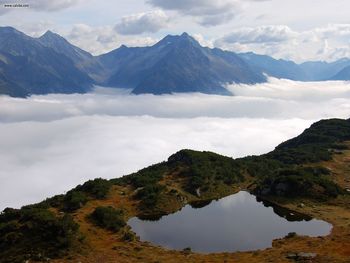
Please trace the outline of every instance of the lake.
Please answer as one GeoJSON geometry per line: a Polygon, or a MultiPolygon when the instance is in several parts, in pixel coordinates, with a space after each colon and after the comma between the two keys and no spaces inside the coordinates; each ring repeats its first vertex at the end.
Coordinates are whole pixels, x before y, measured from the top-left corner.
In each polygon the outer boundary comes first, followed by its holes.
{"type": "Polygon", "coordinates": [[[280,207],[274,206],[267,202],[260,201],[253,195],[244,191],[239,192],[239,193],[211,202],[188,205],[176,213],[165,216],[156,221],[147,220],[143,220],[136,217],[130,219],[128,222],[134,232],[139,236],[142,241],[148,241],[156,245],[160,245],[166,248],[180,250],[189,247],[195,252],[211,253],[218,252],[225,252],[248,251],[263,249],[271,247],[274,239],[285,237],[289,232],[294,232],[300,235],[305,235],[313,237],[329,235],[333,225],[321,220],[313,219],[309,217],[280,207]]]}

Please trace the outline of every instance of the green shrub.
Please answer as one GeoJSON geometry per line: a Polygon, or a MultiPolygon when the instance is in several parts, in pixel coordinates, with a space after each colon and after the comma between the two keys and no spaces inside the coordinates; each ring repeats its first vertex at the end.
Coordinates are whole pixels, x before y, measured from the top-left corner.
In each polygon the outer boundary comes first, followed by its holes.
{"type": "Polygon", "coordinates": [[[199,152],[191,150],[182,150],[169,157],[168,162],[168,167],[184,167],[181,176],[188,177],[189,181],[187,189],[190,192],[195,193],[197,188],[205,188],[209,189],[209,186],[214,184],[214,182],[221,182],[228,185],[239,182],[244,180],[244,176],[240,172],[241,168],[240,163],[228,157],[223,156],[210,152],[199,152]]]}
{"type": "Polygon", "coordinates": [[[317,198],[318,197],[335,197],[342,192],[341,188],[328,177],[329,173],[329,170],[321,167],[298,167],[294,168],[286,168],[275,171],[273,175],[267,176],[260,181],[256,190],[259,194],[264,189],[269,189],[269,194],[290,197],[295,197],[300,196],[317,198]]]}
{"type": "Polygon", "coordinates": [[[77,240],[79,227],[68,214],[61,217],[57,217],[50,210],[38,208],[27,207],[19,210],[15,209],[5,209],[0,216],[0,262],[22,262],[28,259],[36,259],[40,254],[42,258],[46,257],[53,258],[61,257],[77,240]]]}
{"type": "Polygon", "coordinates": [[[101,178],[97,178],[97,179],[87,181],[82,185],[76,186],[75,190],[83,192],[90,195],[94,198],[99,199],[105,199],[112,185],[112,183],[107,180],[101,178]]]}
{"type": "Polygon", "coordinates": [[[141,206],[149,208],[151,208],[155,207],[158,201],[162,191],[165,189],[165,186],[164,186],[157,184],[155,185],[148,185],[138,191],[136,195],[136,198],[141,200],[141,206]]]}
{"type": "Polygon", "coordinates": [[[87,198],[86,194],[82,192],[74,190],[68,191],[64,198],[63,203],[63,210],[68,212],[72,212],[80,208],[85,205],[88,199],[87,198]]]}
{"type": "Polygon", "coordinates": [[[112,207],[98,207],[92,212],[93,213],[89,216],[93,223],[102,228],[104,228],[108,230],[116,232],[126,225],[126,224],[123,217],[123,211],[119,209],[116,209],[112,207]]]}
{"type": "Polygon", "coordinates": [[[164,174],[168,170],[167,165],[163,162],[149,167],[141,170],[136,173],[132,174],[131,175],[126,177],[128,183],[132,184],[135,188],[145,187],[145,186],[157,184],[162,178],[164,174]]]}

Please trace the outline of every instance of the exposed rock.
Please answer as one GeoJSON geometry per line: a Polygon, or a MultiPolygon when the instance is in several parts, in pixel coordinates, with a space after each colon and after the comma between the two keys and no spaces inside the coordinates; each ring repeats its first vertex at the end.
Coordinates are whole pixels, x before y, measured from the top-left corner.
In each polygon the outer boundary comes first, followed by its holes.
{"type": "Polygon", "coordinates": [[[291,259],[295,259],[297,257],[297,253],[288,253],[286,256],[286,258],[291,259]]]}
{"type": "Polygon", "coordinates": [[[178,200],[182,203],[187,204],[188,200],[187,202],[187,198],[179,194],[177,194],[177,196],[178,200]]]}
{"type": "Polygon", "coordinates": [[[296,261],[310,260],[316,257],[317,255],[316,253],[304,252],[299,252],[297,253],[288,253],[286,256],[286,258],[295,260],[296,261]]]}
{"type": "Polygon", "coordinates": [[[198,197],[202,197],[201,196],[200,188],[197,188],[196,190],[196,194],[198,197]]]}

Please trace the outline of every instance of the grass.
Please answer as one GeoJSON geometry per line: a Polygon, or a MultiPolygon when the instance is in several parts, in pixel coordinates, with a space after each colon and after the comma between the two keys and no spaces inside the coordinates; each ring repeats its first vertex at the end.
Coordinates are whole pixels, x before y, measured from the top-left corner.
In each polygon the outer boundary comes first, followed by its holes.
{"type": "MultiPolygon", "coordinates": [[[[167,161],[143,169],[136,173],[113,180],[95,179],[78,186],[65,194],[52,197],[40,203],[18,209],[6,209],[0,216],[0,262],[22,262],[27,259],[42,260],[42,257],[61,257],[70,251],[80,239],[79,225],[84,227],[84,233],[97,242],[84,225],[86,219],[99,227],[116,233],[125,226],[125,219],[140,212],[155,213],[162,211],[170,212],[179,209],[188,201],[223,197],[253,180],[253,191],[258,194],[266,194],[271,198],[286,198],[290,204],[301,199],[316,202],[332,202],[345,194],[343,188],[346,182],[337,175],[334,181],[334,172],[326,168],[333,160],[335,153],[348,151],[344,142],[350,139],[350,120],[333,119],[316,123],[299,136],[280,145],[273,151],[265,155],[234,159],[209,152],[200,152],[189,150],[183,150],[169,157],[167,161]],[[128,200],[125,207],[112,208],[117,204],[110,201],[128,200]],[[123,195],[112,192],[114,188],[123,189],[123,195]],[[79,226],[74,219],[78,217],[79,226]],[[199,188],[200,196],[196,196],[199,188]]],[[[129,247],[135,242],[126,236],[129,247]]]]}

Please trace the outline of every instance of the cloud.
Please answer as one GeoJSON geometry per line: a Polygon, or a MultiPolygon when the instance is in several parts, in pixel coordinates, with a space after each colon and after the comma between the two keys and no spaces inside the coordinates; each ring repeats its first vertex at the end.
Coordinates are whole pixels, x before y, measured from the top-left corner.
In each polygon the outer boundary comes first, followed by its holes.
{"type": "Polygon", "coordinates": [[[121,22],[116,25],[115,29],[119,34],[126,35],[135,35],[145,33],[154,33],[167,26],[167,22],[169,21],[169,17],[161,10],[156,10],[150,12],[135,14],[127,16],[122,17],[121,22]]]}
{"type": "Polygon", "coordinates": [[[246,4],[250,2],[264,2],[270,0],[202,0],[179,0],[175,1],[171,0],[147,0],[147,3],[155,7],[164,9],[165,10],[176,11],[182,15],[191,16],[195,18],[197,22],[203,26],[215,26],[223,24],[231,20],[237,16],[237,15],[241,14],[246,4]]]}
{"type": "Polygon", "coordinates": [[[126,36],[117,34],[113,26],[92,26],[84,24],[75,24],[70,30],[69,32],[62,32],[61,35],[65,36],[70,42],[79,47],[90,52],[95,55],[103,54],[112,50],[119,47],[120,45],[124,44],[128,46],[147,46],[156,43],[158,39],[147,36],[141,37],[143,36],[132,37],[125,35],[126,36]]]}
{"type": "Polygon", "coordinates": [[[273,149],[276,144],[299,133],[312,122],[301,120],[288,121],[280,120],[275,121],[244,119],[200,118],[192,119],[169,119],[146,117],[81,116],[49,122],[25,122],[5,124],[0,124],[1,135],[0,140],[0,158],[2,168],[0,172],[1,183],[0,188],[0,210],[8,206],[18,206],[39,201],[49,196],[61,193],[89,179],[98,177],[113,178],[136,171],[146,166],[164,160],[171,154],[183,148],[190,148],[200,150],[209,150],[236,157],[245,155],[262,153],[273,149]]]}
{"type": "Polygon", "coordinates": [[[329,24],[324,27],[319,27],[314,29],[315,33],[319,35],[323,38],[329,38],[340,37],[348,39],[350,36],[350,24],[329,24]]]}
{"type": "Polygon", "coordinates": [[[211,117],[238,118],[242,117],[257,118],[280,119],[292,118],[315,119],[337,116],[346,118],[349,114],[350,96],[350,86],[348,82],[335,81],[321,82],[296,82],[288,80],[281,80],[270,78],[269,82],[256,85],[228,85],[228,89],[237,96],[220,96],[200,94],[184,94],[156,96],[152,95],[132,95],[108,93],[109,89],[98,88],[97,93],[68,95],[60,94],[52,94],[44,96],[33,96],[28,99],[14,99],[6,97],[0,97],[0,122],[39,121],[50,121],[79,116],[105,115],[110,116],[139,116],[146,115],[158,118],[184,118],[211,117]]]}
{"type": "Polygon", "coordinates": [[[288,26],[280,25],[276,26],[263,26],[252,28],[241,28],[234,30],[229,34],[219,40],[228,43],[253,44],[258,43],[258,44],[265,43],[276,43],[286,41],[294,38],[297,34],[291,30],[288,26]]]}
{"type": "Polygon", "coordinates": [[[252,27],[245,27],[235,29],[214,41],[214,46],[225,49],[237,52],[253,52],[261,54],[265,54],[277,58],[289,59],[299,63],[312,60],[320,60],[333,61],[350,56],[350,47],[348,41],[350,34],[350,24],[329,24],[323,27],[317,27],[306,30],[297,31],[292,29],[286,25],[268,25],[252,27]]]}
{"type": "Polygon", "coordinates": [[[202,45],[202,46],[207,47],[213,48],[214,46],[213,47],[213,42],[212,40],[208,40],[201,34],[192,34],[192,37],[202,45]]]}
{"type": "Polygon", "coordinates": [[[236,0],[218,0],[220,1],[206,0],[197,1],[195,0],[180,0],[176,1],[168,0],[149,0],[146,2],[153,6],[167,10],[177,11],[181,14],[192,16],[197,18],[200,24],[209,26],[221,24],[232,19],[236,14],[241,11],[241,3],[236,0]]]}
{"type": "Polygon", "coordinates": [[[197,94],[182,94],[158,96],[148,95],[132,95],[98,87],[95,93],[87,94],[33,96],[27,99],[20,99],[0,96],[0,167],[0,210],[8,206],[19,206],[39,201],[49,196],[61,193],[89,179],[98,177],[113,178],[128,174],[151,164],[165,160],[169,155],[183,148],[214,151],[228,156],[237,157],[268,152],[281,142],[299,134],[313,122],[323,118],[336,117],[348,118],[350,110],[350,85],[345,82],[302,83],[285,80],[270,79],[268,83],[251,86],[245,85],[231,85],[227,87],[237,95],[232,97],[197,94]]]}
{"type": "Polygon", "coordinates": [[[286,102],[290,101],[302,103],[307,102],[324,103],[328,103],[334,100],[342,99],[346,100],[350,100],[350,82],[342,81],[333,81],[311,82],[302,82],[289,80],[285,79],[269,78],[267,83],[256,85],[229,85],[228,89],[232,91],[236,96],[254,97],[285,100],[286,102]]]}
{"type": "Polygon", "coordinates": [[[39,20],[41,21],[37,21],[34,23],[27,23],[29,22],[24,23],[23,21],[18,21],[19,23],[15,25],[15,28],[21,31],[30,36],[35,37],[39,37],[45,33],[48,29],[50,29],[54,31],[55,25],[52,21],[44,20],[39,20]]]}

